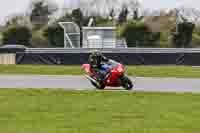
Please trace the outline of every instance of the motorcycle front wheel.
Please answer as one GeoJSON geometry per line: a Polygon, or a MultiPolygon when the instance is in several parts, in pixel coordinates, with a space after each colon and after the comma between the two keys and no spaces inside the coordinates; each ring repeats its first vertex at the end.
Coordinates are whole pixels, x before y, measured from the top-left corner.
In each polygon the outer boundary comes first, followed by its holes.
{"type": "Polygon", "coordinates": [[[128,77],[124,75],[121,79],[122,85],[122,87],[126,89],[127,90],[132,90],[133,86],[133,84],[131,80],[130,81],[130,77],[129,79],[128,77]]]}

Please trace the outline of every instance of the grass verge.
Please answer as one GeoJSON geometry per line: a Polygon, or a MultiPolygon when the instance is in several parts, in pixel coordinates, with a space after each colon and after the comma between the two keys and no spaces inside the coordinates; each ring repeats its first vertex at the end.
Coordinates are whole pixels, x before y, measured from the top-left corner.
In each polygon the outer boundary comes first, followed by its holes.
{"type": "MultiPolygon", "coordinates": [[[[127,69],[128,74],[131,76],[151,77],[168,77],[187,78],[200,78],[200,67],[182,66],[128,66],[127,69]]],[[[0,74],[31,74],[50,75],[82,75],[81,68],[80,66],[57,66],[39,65],[0,65],[0,74]]]]}
{"type": "Polygon", "coordinates": [[[0,130],[4,133],[72,133],[198,133],[200,129],[199,122],[200,124],[200,96],[197,94],[180,94],[164,93],[166,94],[158,93],[141,93],[119,92],[109,92],[103,91],[99,92],[91,91],[79,91],[47,90],[18,90],[0,89],[0,130]]]}

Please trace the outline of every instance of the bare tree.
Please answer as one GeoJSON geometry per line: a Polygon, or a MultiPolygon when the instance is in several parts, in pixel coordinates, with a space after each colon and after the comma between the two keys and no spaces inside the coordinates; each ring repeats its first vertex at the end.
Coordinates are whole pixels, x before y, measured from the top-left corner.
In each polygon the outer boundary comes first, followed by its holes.
{"type": "Polygon", "coordinates": [[[115,13],[116,16],[118,16],[121,11],[122,8],[125,4],[129,11],[130,9],[132,10],[136,10],[134,9],[139,8],[140,2],[137,0],[82,0],[80,3],[81,9],[82,9],[84,13],[95,14],[101,14],[103,16],[107,16],[105,17],[109,16],[111,11],[115,13]]]}
{"type": "Polygon", "coordinates": [[[129,12],[127,5],[124,4],[122,7],[120,14],[119,12],[118,21],[119,26],[120,25],[127,21],[127,19],[129,12]]]}
{"type": "Polygon", "coordinates": [[[24,26],[25,25],[29,27],[31,27],[31,24],[29,20],[29,16],[24,14],[12,14],[11,16],[7,17],[6,24],[6,26],[13,25],[23,25],[24,26]]]}
{"type": "Polygon", "coordinates": [[[131,18],[135,19],[138,19],[139,15],[140,2],[137,0],[130,0],[128,4],[130,8],[129,9],[131,13],[132,11],[132,15],[133,17],[131,18]]]}

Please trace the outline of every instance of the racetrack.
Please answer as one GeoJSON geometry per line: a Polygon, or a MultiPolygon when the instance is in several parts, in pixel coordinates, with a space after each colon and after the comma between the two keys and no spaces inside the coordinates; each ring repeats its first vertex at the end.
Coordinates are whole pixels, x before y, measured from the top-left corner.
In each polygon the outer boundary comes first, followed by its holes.
{"type": "MultiPolygon", "coordinates": [[[[72,90],[70,89],[79,90],[94,90],[94,87],[90,85],[90,83],[85,77],[81,76],[58,76],[38,75],[0,75],[0,88],[31,88],[36,89],[40,88],[59,89],[65,89],[72,90]]],[[[162,78],[151,78],[135,77],[131,77],[132,80],[134,84],[134,90],[139,91],[145,91],[149,92],[153,91],[164,92],[185,92],[200,93],[200,79],[192,79],[162,78]]],[[[116,88],[119,89],[123,89],[121,88],[116,88]]],[[[111,89],[113,88],[108,88],[111,89]]]]}

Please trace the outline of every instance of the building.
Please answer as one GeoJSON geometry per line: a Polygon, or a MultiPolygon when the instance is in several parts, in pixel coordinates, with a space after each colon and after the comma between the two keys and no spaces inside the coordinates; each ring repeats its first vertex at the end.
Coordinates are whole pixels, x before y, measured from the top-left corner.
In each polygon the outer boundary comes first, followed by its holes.
{"type": "Polygon", "coordinates": [[[116,27],[84,27],[82,28],[83,36],[83,48],[123,48],[127,47],[125,41],[122,39],[118,39],[117,36],[117,31],[116,27]]]}

